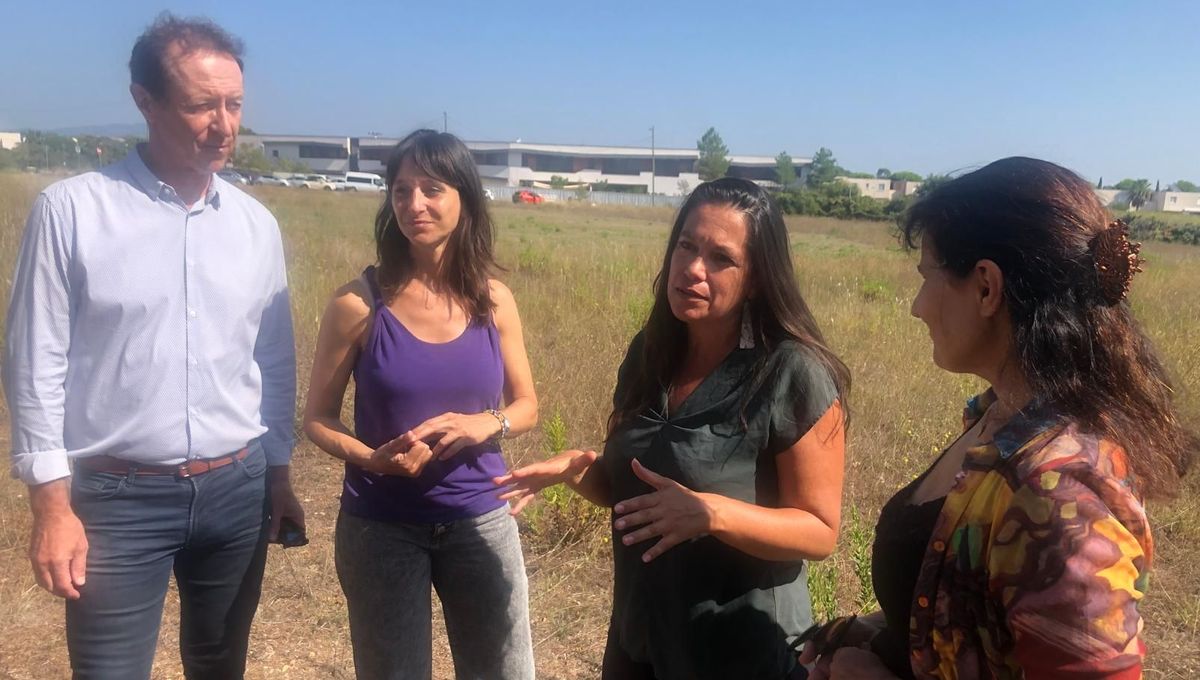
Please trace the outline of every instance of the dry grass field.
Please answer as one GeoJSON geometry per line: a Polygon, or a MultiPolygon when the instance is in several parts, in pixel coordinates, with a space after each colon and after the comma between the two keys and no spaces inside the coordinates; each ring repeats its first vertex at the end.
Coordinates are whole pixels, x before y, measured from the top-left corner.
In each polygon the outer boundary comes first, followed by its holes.
{"type": "MultiPolygon", "coordinates": [[[[911,479],[956,432],[962,401],[980,387],[975,380],[946,374],[933,367],[925,328],[907,313],[916,285],[915,260],[899,250],[886,225],[799,218],[788,221],[802,288],[834,348],[854,371],[853,410],[845,501],[848,516],[839,553],[812,572],[818,611],[848,611],[871,605],[861,585],[869,577],[863,557],[879,507],[895,490],[911,479]]],[[[649,307],[651,279],[660,260],[671,213],[665,210],[600,208],[571,205],[516,206],[498,203],[492,207],[499,229],[499,256],[520,307],[542,408],[543,431],[510,442],[505,450],[514,463],[536,459],[561,446],[599,447],[618,362],[649,307]]],[[[302,440],[296,450],[293,476],[307,512],[311,545],[291,551],[272,547],[262,603],[254,627],[249,666],[250,678],[353,678],[345,610],[332,565],[332,532],[340,488],[340,465],[302,440]]],[[[610,574],[605,517],[565,493],[552,492],[522,519],[539,678],[596,678],[607,623],[610,574]]],[[[371,225],[377,198],[265,188],[254,191],[279,217],[288,251],[298,347],[300,394],[304,394],[320,313],[331,291],[372,261],[371,225]]],[[[1200,670],[1200,486],[1194,474],[1178,501],[1151,505],[1158,551],[1145,611],[1149,678],[1191,678],[1200,670]]],[[[36,587],[26,561],[29,519],[25,487],[4,475],[0,489],[0,677],[36,680],[68,676],[61,603],[36,587]]],[[[1182,410],[1191,426],[1200,425],[1200,302],[1200,248],[1150,243],[1145,249],[1150,265],[1134,286],[1133,303],[1176,376],[1182,410]]],[[[0,174],[0,287],[6,307],[16,249],[29,203],[45,179],[0,174]]],[[[178,678],[176,605],[168,599],[154,677],[178,678]]],[[[443,633],[435,637],[436,678],[454,677],[443,633]]],[[[3,414],[0,448],[7,450],[7,414],[3,414]]]]}

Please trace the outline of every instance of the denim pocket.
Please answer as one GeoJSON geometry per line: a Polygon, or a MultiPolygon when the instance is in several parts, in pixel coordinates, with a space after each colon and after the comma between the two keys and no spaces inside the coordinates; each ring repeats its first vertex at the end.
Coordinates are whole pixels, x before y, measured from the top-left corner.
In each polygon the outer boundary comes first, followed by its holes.
{"type": "Polygon", "coordinates": [[[79,466],[74,472],[72,479],[71,490],[73,500],[106,500],[115,497],[125,490],[128,480],[128,476],[123,474],[86,470],[79,466]]]}
{"type": "Polygon", "coordinates": [[[235,460],[234,463],[248,479],[253,479],[262,477],[265,473],[268,467],[265,455],[260,447],[257,443],[253,443],[248,447],[249,451],[247,457],[242,460],[235,460]]]}

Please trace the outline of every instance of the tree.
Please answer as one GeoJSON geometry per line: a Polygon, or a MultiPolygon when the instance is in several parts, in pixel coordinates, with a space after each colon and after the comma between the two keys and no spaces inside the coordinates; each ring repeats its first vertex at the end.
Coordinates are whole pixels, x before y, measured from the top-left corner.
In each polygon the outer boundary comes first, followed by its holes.
{"type": "Polygon", "coordinates": [[[238,135],[242,135],[244,134],[249,135],[256,135],[257,133],[252,129],[244,125],[239,125],[238,135]]]}
{"type": "Polygon", "coordinates": [[[944,174],[930,174],[922,180],[921,186],[917,188],[915,195],[919,197],[929,193],[953,179],[951,176],[944,174]]]}
{"type": "Polygon", "coordinates": [[[1129,203],[1135,209],[1139,209],[1152,197],[1152,190],[1148,179],[1139,179],[1137,180],[1132,180],[1130,185],[1125,189],[1129,194],[1129,203]]]}
{"type": "Polygon", "coordinates": [[[1148,180],[1137,180],[1126,178],[1114,185],[1112,188],[1123,191],[1130,191],[1140,181],[1146,181],[1148,185],[1148,180]]]}
{"type": "Polygon", "coordinates": [[[551,188],[558,189],[562,189],[566,187],[567,183],[567,178],[559,175],[553,175],[550,179],[550,184],[551,188]]]}
{"type": "Polygon", "coordinates": [[[822,146],[814,155],[810,167],[807,183],[810,188],[816,188],[834,182],[841,171],[831,150],[822,146]]]}
{"type": "Polygon", "coordinates": [[[1196,192],[1200,192],[1200,186],[1186,180],[1177,180],[1173,186],[1176,191],[1193,193],[1196,192]]]}
{"type": "Polygon", "coordinates": [[[697,150],[699,151],[698,172],[700,179],[704,181],[709,181],[717,179],[726,175],[730,164],[728,157],[729,150],[725,145],[721,137],[714,128],[710,127],[697,142],[697,150]]]}
{"type": "Polygon", "coordinates": [[[912,171],[900,171],[891,173],[890,178],[895,181],[902,181],[919,182],[923,180],[922,176],[912,171]]]}
{"type": "Polygon", "coordinates": [[[274,168],[261,147],[247,143],[243,143],[238,146],[233,155],[232,161],[234,166],[240,169],[250,170],[265,174],[271,172],[274,168]]]}
{"type": "Polygon", "coordinates": [[[797,176],[792,158],[785,150],[776,156],[776,173],[778,181],[781,187],[786,190],[796,183],[797,176]]]}
{"type": "Polygon", "coordinates": [[[1103,181],[1103,177],[1101,176],[1098,181],[1096,187],[1096,189],[1102,189],[1104,188],[1103,181]]]}
{"type": "Polygon", "coordinates": [[[684,179],[680,179],[677,184],[677,187],[681,195],[685,196],[689,194],[691,189],[689,183],[684,179]]]}
{"type": "Polygon", "coordinates": [[[892,179],[892,173],[889,169],[885,168],[879,168],[876,172],[875,177],[882,179],[892,179]]]}

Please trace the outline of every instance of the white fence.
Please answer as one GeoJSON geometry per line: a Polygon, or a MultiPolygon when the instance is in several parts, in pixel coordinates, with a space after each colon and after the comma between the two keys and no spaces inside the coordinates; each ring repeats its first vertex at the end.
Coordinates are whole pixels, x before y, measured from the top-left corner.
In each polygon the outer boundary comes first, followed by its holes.
{"type": "MultiPolygon", "coordinates": [[[[529,190],[541,196],[548,202],[578,202],[598,205],[649,206],[678,208],[686,197],[682,196],[669,196],[617,192],[590,191],[585,194],[572,190],[534,188],[529,190]]],[[[525,188],[493,184],[485,184],[486,188],[490,189],[496,201],[511,202],[513,194],[525,188]]]]}

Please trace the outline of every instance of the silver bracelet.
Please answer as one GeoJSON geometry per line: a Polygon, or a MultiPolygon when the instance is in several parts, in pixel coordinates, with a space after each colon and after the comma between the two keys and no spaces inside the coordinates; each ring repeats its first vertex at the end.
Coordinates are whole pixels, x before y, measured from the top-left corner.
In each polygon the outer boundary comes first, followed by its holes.
{"type": "Polygon", "coordinates": [[[485,412],[497,419],[501,427],[500,432],[492,437],[492,441],[498,442],[506,437],[511,428],[511,424],[508,418],[501,411],[494,409],[486,409],[485,412]]]}

